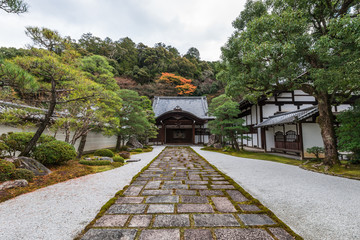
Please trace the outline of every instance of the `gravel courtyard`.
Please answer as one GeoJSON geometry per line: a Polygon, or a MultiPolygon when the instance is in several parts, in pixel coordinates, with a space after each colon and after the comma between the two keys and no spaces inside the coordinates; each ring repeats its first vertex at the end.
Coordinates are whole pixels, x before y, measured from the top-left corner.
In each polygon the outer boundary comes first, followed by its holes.
{"type": "Polygon", "coordinates": [[[155,147],[152,152],[136,155],[136,158],[141,158],[140,162],[130,163],[122,167],[106,172],[89,175],[54,185],[26,194],[14,198],[0,204],[0,240],[61,240],[74,239],[81,231],[96,215],[104,204],[125,186],[129,184],[134,175],[135,175],[162,151],[164,147],[155,147]]]}
{"type": "Polygon", "coordinates": [[[294,166],[265,161],[234,157],[223,154],[200,150],[200,146],[192,148],[223,172],[229,176],[251,194],[271,210],[293,230],[305,239],[312,239],[316,240],[321,239],[360,239],[360,181],[326,175],[307,171],[294,166]]]}

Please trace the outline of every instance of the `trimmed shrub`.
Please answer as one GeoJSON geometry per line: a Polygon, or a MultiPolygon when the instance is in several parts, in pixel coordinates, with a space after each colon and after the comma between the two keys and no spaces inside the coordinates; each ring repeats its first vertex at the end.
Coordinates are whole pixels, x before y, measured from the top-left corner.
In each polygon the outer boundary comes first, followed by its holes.
{"type": "Polygon", "coordinates": [[[6,181],[12,179],[14,177],[15,169],[15,165],[12,163],[8,161],[0,159],[0,181],[6,181]]]}
{"type": "Polygon", "coordinates": [[[15,179],[24,179],[28,181],[28,182],[32,182],[34,177],[34,173],[31,171],[27,169],[23,169],[19,168],[17,169],[15,169],[14,178],[15,179]]]}
{"type": "MultiPolygon", "coordinates": [[[[26,145],[28,144],[33,137],[35,133],[31,132],[10,132],[6,134],[2,134],[1,139],[7,146],[8,147],[7,151],[12,155],[15,156],[16,151],[20,151],[20,152],[24,150],[26,145]]],[[[46,135],[42,134],[44,135],[41,135],[37,143],[38,144],[46,143],[49,142],[57,140],[52,136],[46,135]]]]}
{"type": "Polygon", "coordinates": [[[100,150],[96,150],[94,153],[95,156],[112,157],[114,156],[114,154],[111,150],[107,149],[98,149],[100,150]]]}
{"type": "Polygon", "coordinates": [[[35,150],[33,154],[34,158],[40,162],[45,165],[54,165],[62,163],[70,160],[76,157],[76,153],[75,148],[71,145],[67,143],[62,141],[57,140],[55,141],[47,142],[38,146],[35,150]]]}
{"type": "Polygon", "coordinates": [[[130,154],[129,152],[124,151],[122,152],[117,153],[123,158],[125,159],[129,159],[131,155],[130,154]]]}
{"type": "Polygon", "coordinates": [[[93,166],[97,166],[110,165],[111,163],[110,161],[104,160],[93,160],[95,161],[89,160],[80,160],[79,163],[85,165],[93,166]]]}
{"type": "Polygon", "coordinates": [[[139,153],[144,151],[140,148],[136,148],[138,149],[134,149],[130,151],[135,152],[139,152],[139,153]]]}
{"type": "Polygon", "coordinates": [[[115,156],[114,158],[113,156],[113,161],[115,162],[119,162],[124,163],[125,162],[123,157],[119,156],[115,156]]]}

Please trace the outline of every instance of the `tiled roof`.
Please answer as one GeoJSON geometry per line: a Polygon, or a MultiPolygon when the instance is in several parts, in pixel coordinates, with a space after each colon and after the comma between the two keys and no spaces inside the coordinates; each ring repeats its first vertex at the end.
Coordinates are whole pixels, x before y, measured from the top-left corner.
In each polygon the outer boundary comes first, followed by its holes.
{"type": "Polygon", "coordinates": [[[317,105],[312,107],[306,108],[290,112],[283,113],[272,116],[267,119],[261,123],[255,126],[256,127],[264,127],[277,125],[281,125],[285,124],[298,122],[302,120],[306,119],[312,116],[317,113],[318,113],[318,109],[317,105]]]}
{"type": "Polygon", "coordinates": [[[208,108],[207,101],[205,96],[199,97],[175,97],[155,96],[153,104],[153,109],[156,118],[168,112],[175,111],[182,111],[190,113],[201,119],[214,119],[214,117],[208,115],[208,108]]]}

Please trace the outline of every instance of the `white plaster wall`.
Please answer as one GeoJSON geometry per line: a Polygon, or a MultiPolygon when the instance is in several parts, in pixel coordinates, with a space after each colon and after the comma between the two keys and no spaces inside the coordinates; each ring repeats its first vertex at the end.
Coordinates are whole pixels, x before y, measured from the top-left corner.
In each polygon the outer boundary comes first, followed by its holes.
{"type": "Polygon", "coordinates": [[[299,110],[296,108],[298,107],[292,104],[286,104],[282,106],[281,107],[281,111],[283,112],[287,112],[299,110]]]}
{"type": "Polygon", "coordinates": [[[252,134],[252,141],[253,139],[252,144],[253,142],[252,146],[254,147],[256,147],[254,146],[259,147],[259,145],[257,139],[257,134],[252,134]]]}
{"type": "MultiPolygon", "coordinates": [[[[342,104],[338,106],[337,107],[337,112],[341,112],[347,110],[352,106],[348,104],[342,104]]],[[[332,107],[332,111],[335,112],[335,107],[332,107]]]]}
{"type": "Polygon", "coordinates": [[[266,141],[266,151],[270,151],[272,150],[270,149],[275,147],[274,136],[274,135],[277,130],[271,127],[269,128],[267,128],[269,129],[265,131],[266,141]]]}
{"type": "Polygon", "coordinates": [[[288,92],[283,92],[278,96],[281,97],[286,97],[291,98],[292,97],[292,93],[288,92]]]}
{"type": "Polygon", "coordinates": [[[263,117],[266,118],[274,115],[275,112],[278,112],[278,106],[277,106],[274,104],[268,104],[264,106],[263,107],[263,117]]]}
{"type": "Polygon", "coordinates": [[[315,105],[311,104],[304,104],[300,106],[300,109],[304,109],[307,108],[312,107],[315,105]]]}
{"type": "Polygon", "coordinates": [[[301,90],[294,90],[294,94],[297,95],[302,95],[307,94],[301,90]]]}
{"type": "Polygon", "coordinates": [[[252,124],[256,124],[256,107],[254,104],[251,109],[252,124]]]}
{"type": "Polygon", "coordinates": [[[311,96],[295,96],[295,101],[306,101],[311,102],[315,101],[315,98],[311,96]]]}
{"type": "Polygon", "coordinates": [[[323,141],[321,135],[321,131],[319,125],[316,123],[304,123],[302,124],[303,136],[303,141],[304,153],[304,157],[312,157],[312,155],[308,154],[306,151],[306,149],[314,146],[324,147],[323,141]]]}
{"type": "MultiPolygon", "coordinates": [[[[84,150],[87,151],[99,149],[104,148],[108,148],[115,147],[116,143],[116,137],[110,137],[104,136],[100,133],[92,132],[90,132],[87,137],[87,141],[84,150]]],[[[3,125],[0,125],[0,135],[4,133],[11,132],[35,132],[37,128],[28,128],[24,129],[11,127],[3,125]]],[[[59,140],[63,140],[65,139],[65,135],[60,132],[59,131],[56,137],[59,140]]],[[[44,133],[45,134],[53,136],[55,134],[47,130],[45,130],[44,133]]],[[[75,149],[77,149],[80,140],[79,139],[75,145],[75,149]]]]}

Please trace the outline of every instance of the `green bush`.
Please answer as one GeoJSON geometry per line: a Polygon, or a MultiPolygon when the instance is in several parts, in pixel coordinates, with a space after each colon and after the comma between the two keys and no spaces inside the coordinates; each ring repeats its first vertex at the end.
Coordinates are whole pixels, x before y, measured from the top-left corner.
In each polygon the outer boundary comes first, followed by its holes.
{"type": "Polygon", "coordinates": [[[42,144],[37,147],[33,153],[34,158],[42,163],[42,164],[47,165],[54,165],[62,163],[72,159],[76,157],[76,152],[73,146],[67,143],[62,141],[57,140],[55,141],[47,142],[42,144]]]}
{"type": "MultiPolygon", "coordinates": [[[[7,145],[9,154],[15,156],[16,151],[22,151],[26,148],[25,147],[30,141],[33,138],[34,134],[33,132],[9,132],[9,133],[1,135],[0,139],[7,145]]],[[[53,137],[48,135],[41,135],[36,145],[49,142],[57,140],[53,137]]]]}
{"type": "Polygon", "coordinates": [[[14,177],[15,169],[15,165],[12,163],[8,161],[0,159],[0,181],[6,181],[12,179],[14,177]]]}
{"type": "Polygon", "coordinates": [[[125,162],[123,157],[119,156],[115,156],[114,158],[113,156],[113,161],[115,162],[119,162],[124,163],[125,162]]]}
{"type": "Polygon", "coordinates": [[[28,181],[28,182],[32,182],[34,177],[34,173],[31,171],[27,169],[23,169],[19,168],[17,169],[15,169],[14,178],[15,179],[24,179],[28,181]]]}
{"type": "Polygon", "coordinates": [[[79,163],[85,165],[93,166],[97,166],[110,165],[111,163],[110,161],[106,160],[80,160],[79,163]]]}
{"type": "Polygon", "coordinates": [[[100,150],[96,150],[94,153],[94,156],[98,156],[109,157],[113,157],[114,155],[114,154],[111,150],[107,149],[98,149],[100,150]]]}
{"type": "Polygon", "coordinates": [[[139,152],[140,153],[144,151],[140,148],[136,148],[138,149],[134,149],[130,151],[135,152],[139,152]]]}

